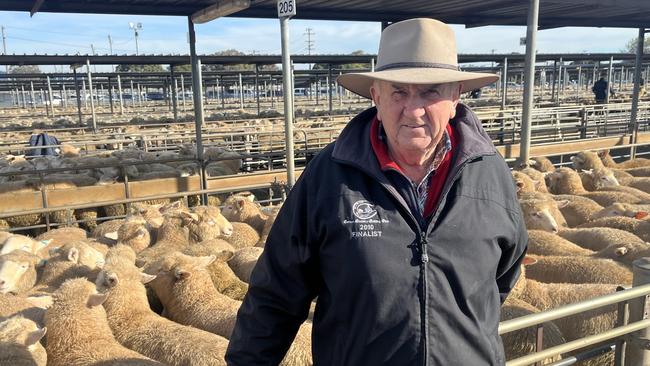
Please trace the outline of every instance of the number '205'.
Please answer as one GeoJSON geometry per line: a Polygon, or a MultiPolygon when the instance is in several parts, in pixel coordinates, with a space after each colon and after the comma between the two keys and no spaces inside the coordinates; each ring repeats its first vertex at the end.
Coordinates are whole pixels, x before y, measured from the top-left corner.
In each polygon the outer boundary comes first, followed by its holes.
{"type": "Polygon", "coordinates": [[[292,13],[294,8],[293,1],[291,0],[287,1],[283,1],[278,3],[279,9],[281,13],[292,13]]]}

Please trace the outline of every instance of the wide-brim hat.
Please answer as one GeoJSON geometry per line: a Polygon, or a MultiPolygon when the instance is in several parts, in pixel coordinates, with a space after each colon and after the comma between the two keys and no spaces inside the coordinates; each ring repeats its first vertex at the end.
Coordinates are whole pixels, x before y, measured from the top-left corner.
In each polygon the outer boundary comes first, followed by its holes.
{"type": "Polygon", "coordinates": [[[446,24],[436,20],[427,18],[416,18],[395,23],[385,28],[381,35],[376,67],[374,72],[350,73],[339,76],[337,80],[340,85],[353,92],[370,99],[370,88],[374,80],[380,80],[403,84],[438,84],[454,82],[463,82],[461,92],[471,91],[493,83],[500,78],[494,74],[462,71],[458,68],[455,35],[451,27],[446,24]]]}

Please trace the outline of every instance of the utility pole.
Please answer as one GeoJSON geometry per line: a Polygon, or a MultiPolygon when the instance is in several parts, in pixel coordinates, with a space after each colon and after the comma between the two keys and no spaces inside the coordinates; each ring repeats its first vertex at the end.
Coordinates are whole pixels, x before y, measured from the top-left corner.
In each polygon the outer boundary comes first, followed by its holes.
{"type": "MultiPolygon", "coordinates": [[[[91,49],[91,53],[94,57],[95,53],[95,49],[93,44],[92,43],[90,45],[91,49]]],[[[95,73],[97,72],[96,67],[96,65],[93,65],[93,69],[95,73]]]]}
{"type": "MultiPolygon", "coordinates": [[[[6,42],[5,27],[3,26],[2,25],[1,30],[3,46],[3,55],[6,55],[7,53],[6,46],[6,42]]],[[[5,66],[6,72],[7,74],[8,72],[8,65],[5,66]]]]}
{"type": "MultiPolygon", "coordinates": [[[[113,43],[112,38],[110,34],[108,34],[109,48],[110,55],[113,55],[113,47],[112,49],[113,43]]],[[[112,65],[112,71],[115,72],[115,65],[112,65]]]]}
{"type": "Polygon", "coordinates": [[[140,54],[139,53],[138,44],[138,40],[139,32],[142,28],[142,23],[139,22],[137,23],[130,22],[129,24],[130,30],[131,28],[134,32],[136,49],[136,55],[140,54]]]}
{"type": "MultiPolygon", "coordinates": [[[[312,38],[312,36],[315,36],[315,33],[313,32],[313,28],[308,27],[307,29],[306,27],[306,32],[303,34],[307,36],[307,40],[306,40],[308,55],[311,55],[311,53],[314,48],[315,42],[312,38]]],[[[309,69],[311,69],[313,65],[309,64],[309,69]]]]}

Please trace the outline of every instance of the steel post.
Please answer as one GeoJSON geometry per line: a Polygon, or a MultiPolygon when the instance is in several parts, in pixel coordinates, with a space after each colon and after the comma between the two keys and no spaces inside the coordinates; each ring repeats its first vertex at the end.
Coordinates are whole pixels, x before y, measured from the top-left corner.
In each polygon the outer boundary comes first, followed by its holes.
{"type": "Polygon", "coordinates": [[[606,97],[605,103],[609,104],[610,100],[610,91],[612,86],[613,80],[613,56],[610,56],[608,72],[607,84],[606,97]]]}
{"type": "Polygon", "coordinates": [[[502,93],[501,108],[502,110],[506,108],[507,100],[507,93],[508,85],[507,87],[508,73],[508,58],[506,57],[503,61],[502,81],[502,93]]]}
{"type": "MultiPolygon", "coordinates": [[[[200,186],[201,190],[206,189],[207,185],[203,154],[202,133],[202,127],[204,122],[202,88],[201,61],[196,53],[196,38],[194,26],[190,16],[188,18],[188,22],[190,45],[190,51],[192,71],[192,83],[194,106],[196,143],[197,149],[197,159],[201,166],[201,179],[200,186]]],[[[207,195],[202,193],[201,200],[203,205],[207,205],[207,195]]]]}
{"type": "MultiPolygon", "coordinates": [[[[650,328],[646,328],[631,334],[630,341],[626,342],[625,366],[650,366],[650,350],[645,346],[650,336],[650,328]]],[[[637,299],[630,300],[629,305],[629,324],[640,320],[647,319],[650,312],[650,299],[648,294],[637,299]]],[[[633,267],[633,287],[643,286],[650,283],[650,258],[642,258],[636,260],[632,263],[633,267]]]]}
{"type": "Polygon", "coordinates": [[[80,91],[77,73],[76,67],[73,66],[73,73],[75,89],[75,94],[77,105],[78,117],[79,121],[79,125],[81,128],[84,124],[83,123],[83,116],[81,108],[81,100],[80,91]]]}
{"type": "Polygon", "coordinates": [[[123,99],[123,95],[122,88],[121,79],[120,75],[117,75],[118,88],[119,98],[120,114],[123,115],[124,111],[123,99]]]}
{"type": "Polygon", "coordinates": [[[113,88],[112,86],[111,77],[109,76],[107,77],[108,89],[109,102],[110,108],[110,112],[111,116],[114,114],[113,88]]]}
{"type": "Polygon", "coordinates": [[[637,48],[635,61],[633,93],[630,122],[630,129],[632,132],[632,139],[631,143],[633,144],[631,151],[631,158],[634,158],[636,153],[636,146],[633,145],[637,143],[638,133],[638,123],[637,119],[640,89],[640,83],[642,68],[642,62],[644,50],[645,28],[639,28],[637,48]]]}
{"type": "Polygon", "coordinates": [[[286,17],[280,18],[281,34],[282,58],[283,86],[285,126],[285,148],[287,168],[287,184],[290,189],[295,184],[294,160],[293,131],[293,90],[291,77],[292,73],[289,50],[289,29],[288,25],[289,19],[286,17]]]}
{"type": "Polygon", "coordinates": [[[530,150],[531,128],[533,103],[534,89],[534,68],[536,60],[536,41],[538,22],[539,4],[540,0],[530,0],[529,4],[527,24],[527,36],[525,62],[525,73],[522,118],[522,124],[520,146],[520,153],[519,164],[526,164],[530,157],[530,150]]]}
{"type": "Polygon", "coordinates": [[[259,86],[259,79],[258,81],[259,75],[259,68],[257,64],[255,64],[255,77],[254,81],[256,98],[257,110],[257,117],[261,116],[260,115],[260,105],[259,86]]]}
{"type": "Polygon", "coordinates": [[[174,121],[178,121],[178,102],[177,89],[177,85],[174,68],[174,65],[170,65],[170,86],[172,93],[171,92],[172,107],[173,111],[174,121]]]}
{"type": "Polygon", "coordinates": [[[36,102],[34,86],[33,81],[30,81],[30,97],[32,106],[32,110],[36,108],[36,102]]]}
{"type": "Polygon", "coordinates": [[[97,132],[97,125],[96,118],[94,101],[93,94],[92,77],[89,58],[88,60],[87,58],[86,62],[88,81],[88,85],[90,97],[91,112],[92,124],[93,132],[97,132]]]}
{"type": "Polygon", "coordinates": [[[53,96],[51,84],[51,81],[49,75],[46,77],[47,83],[47,89],[49,105],[49,108],[51,116],[54,117],[54,113],[53,96]]]}
{"type": "Polygon", "coordinates": [[[328,92],[328,112],[331,117],[333,110],[333,104],[332,75],[332,68],[331,64],[328,64],[327,88],[328,92]]]}

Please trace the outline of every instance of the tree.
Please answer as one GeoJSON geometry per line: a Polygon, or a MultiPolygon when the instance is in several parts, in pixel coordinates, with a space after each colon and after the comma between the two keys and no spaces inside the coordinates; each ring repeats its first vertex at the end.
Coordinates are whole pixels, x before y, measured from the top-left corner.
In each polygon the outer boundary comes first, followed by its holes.
{"type": "Polygon", "coordinates": [[[42,73],[38,66],[34,65],[22,65],[18,66],[11,66],[9,69],[9,74],[38,74],[42,73]]]}
{"type": "MultiPolygon", "coordinates": [[[[638,39],[638,37],[636,37],[632,39],[626,44],[624,51],[623,49],[622,52],[633,53],[631,54],[636,54],[638,39]]],[[[644,54],[650,54],[650,38],[646,37],[645,36],[644,43],[644,54]]]]}
{"type": "Polygon", "coordinates": [[[140,65],[126,64],[124,65],[118,65],[116,68],[116,72],[145,72],[143,73],[152,72],[164,72],[164,68],[160,65],[140,65]]]}
{"type": "MultiPolygon", "coordinates": [[[[338,65],[339,69],[347,70],[358,69],[370,69],[370,63],[353,63],[351,64],[344,64],[338,65]]],[[[313,65],[312,69],[316,70],[323,69],[328,69],[328,64],[317,63],[313,65]]],[[[350,55],[357,56],[366,55],[365,51],[359,50],[350,53],[350,55]]]]}
{"type": "MultiPolygon", "coordinates": [[[[255,66],[252,64],[234,64],[230,65],[212,64],[202,65],[202,71],[251,71],[255,69],[255,66]]],[[[227,50],[216,52],[211,55],[218,56],[245,56],[245,53],[234,49],[227,49],[227,50]]],[[[277,65],[260,65],[258,70],[273,71],[278,70],[277,65]]]]}

